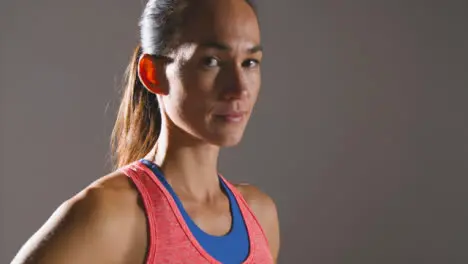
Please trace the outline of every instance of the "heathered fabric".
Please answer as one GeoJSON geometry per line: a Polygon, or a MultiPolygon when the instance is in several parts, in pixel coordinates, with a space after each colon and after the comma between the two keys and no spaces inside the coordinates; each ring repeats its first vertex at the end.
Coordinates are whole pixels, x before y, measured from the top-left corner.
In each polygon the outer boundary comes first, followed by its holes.
{"type": "MultiPolygon", "coordinates": [[[[152,264],[221,264],[204,250],[190,231],[177,207],[176,203],[171,195],[148,167],[143,164],[139,160],[119,169],[130,178],[138,190],[142,199],[146,214],[149,228],[149,236],[146,264],[152,264]]],[[[223,178],[222,178],[237,200],[249,233],[250,247],[250,252],[243,264],[272,264],[273,260],[270,253],[266,237],[258,221],[238,190],[233,185],[223,178]]]]}

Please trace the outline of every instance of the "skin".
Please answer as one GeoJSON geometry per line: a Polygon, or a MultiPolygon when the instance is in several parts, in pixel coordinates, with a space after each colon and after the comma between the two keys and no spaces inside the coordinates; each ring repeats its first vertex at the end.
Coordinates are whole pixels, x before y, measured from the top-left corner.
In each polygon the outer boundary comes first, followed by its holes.
{"type": "MultiPolygon", "coordinates": [[[[197,8],[191,11],[185,27],[181,46],[166,58],[156,58],[145,54],[139,61],[139,77],[148,90],[157,94],[162,116],[162,127],[158,143],[145,158],[159,165],[190,216],[201,229],[212,235],[222,235],[227,233],[231,225],[228,199],[219,186],[217,165],[220,148],[234,146],[240,142],[257,98],[260,88],[260,64],[262,57],[260,46],[260,33],[256,16],[253,11],[244,1],[234,0],[219,1],[217,0],[197,1],[197,8]],[[240,122],[228,122],[226,118],[219,115],[231,111],[240,111],[244,114],[240,122]]],[[[101,178],[61,205],[45,224],[28,240],[11,263],[70,263],[144,263],[148,244],[146,218],[136,189],[126,176],[119,172],[114,172],[101,178]]],[[[254,186],[247,184],[235,185],[248,203],[265,231],[272,255],[276,262],[280,245],[278,216],[275,204],[269,196],[254,186]]]]}

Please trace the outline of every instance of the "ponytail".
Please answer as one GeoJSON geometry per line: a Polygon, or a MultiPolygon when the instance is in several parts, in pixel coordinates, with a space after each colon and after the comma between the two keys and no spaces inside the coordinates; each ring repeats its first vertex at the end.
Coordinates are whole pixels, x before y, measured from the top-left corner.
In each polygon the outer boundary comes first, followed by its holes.
{"type": "Polygon", "coordinates": [[[143,157],[150,151],[157,141],[161,127],[161,118],[156,95],[148,91],[144,86],[139,79],[137,70],[139,59],[142,54],[142,47],[138,45],[133,54],[124,76],[124,88],[123,95],[112,134],[111,139],[111,144],[113,156],[113,162],[116,169],[143,157]]]}

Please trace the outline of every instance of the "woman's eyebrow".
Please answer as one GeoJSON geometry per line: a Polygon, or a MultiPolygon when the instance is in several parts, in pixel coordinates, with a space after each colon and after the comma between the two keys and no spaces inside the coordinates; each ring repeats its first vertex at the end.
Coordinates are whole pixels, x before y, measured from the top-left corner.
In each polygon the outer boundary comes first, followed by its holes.
{"type": "MultiPolygon", "coordinates": [[[[223,43],[212,41],[208,41],[210,42],[205,42],[200,44],[200,47],[205,48],[212,48],[217,49],[223,51],[229,51],[233,49],[228,45],[223,43]]],[[[247,49],[247,52],[252,54],[253,53],[259,52],[263,50],[263,47],[260,45],[255,45],[254,47],[247,49]]]]}

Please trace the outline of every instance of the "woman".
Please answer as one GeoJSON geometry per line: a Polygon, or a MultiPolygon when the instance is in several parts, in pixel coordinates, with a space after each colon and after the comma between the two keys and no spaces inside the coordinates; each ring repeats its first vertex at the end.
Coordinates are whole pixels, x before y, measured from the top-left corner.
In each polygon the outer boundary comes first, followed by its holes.
{"type": "Polygon", "coordinates": [[[143,13],[141,21],[141,45],[136,49],[127,73],[127,85],[119,111],[113,135],[113,144],[115,148],[117,170],[101,178],[59,207],[47,222],[20,250],[12,263],[88,263],[275,263],[279,252],[279,228],[275,204],[270,197],[248,184],[234,185],[225,180],[217,171],[217,161],[220,148],[236,145],[240,141],[256,100],[260,86],[260,63],[262,55],[259,26],[253,4],[244,0],[150,0],[143,13]]]}

